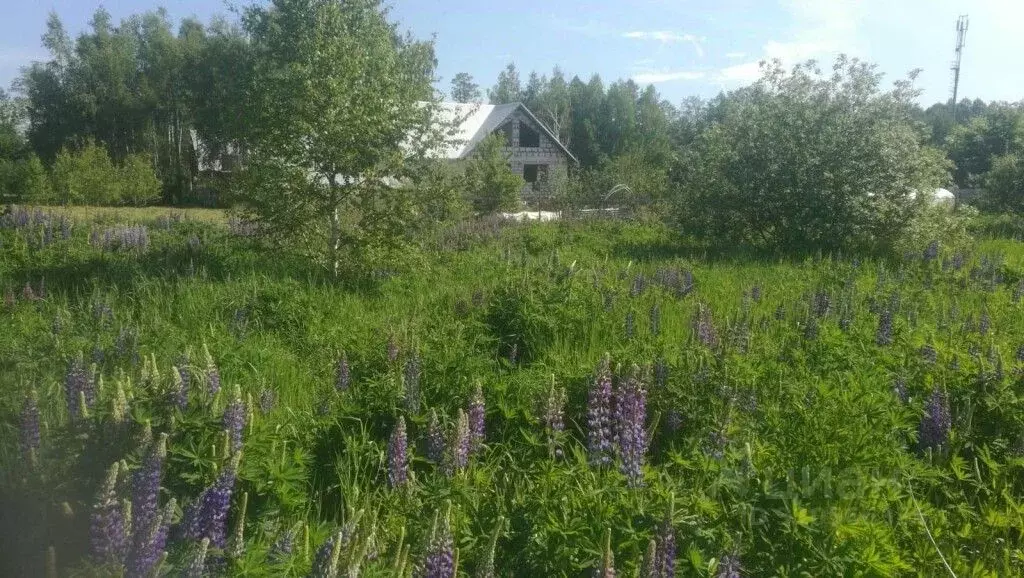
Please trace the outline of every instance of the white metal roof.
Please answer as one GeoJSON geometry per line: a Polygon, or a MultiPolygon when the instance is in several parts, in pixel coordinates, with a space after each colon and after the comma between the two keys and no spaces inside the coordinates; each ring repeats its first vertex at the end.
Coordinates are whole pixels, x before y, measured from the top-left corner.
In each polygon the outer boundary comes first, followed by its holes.
{"type": "Polygon", "coordinates": [[[440,153],[441,158],[454,159],[464,159],[483,139],[501,126],[520,107],[534,123],[575,162],[578,162],[575,157],[542,122],[538,119],[521,103],[494,105],[487,104],[443,102],[439,106],[438,114],[443,122],[460,121],[453,139],[440,153]]]}

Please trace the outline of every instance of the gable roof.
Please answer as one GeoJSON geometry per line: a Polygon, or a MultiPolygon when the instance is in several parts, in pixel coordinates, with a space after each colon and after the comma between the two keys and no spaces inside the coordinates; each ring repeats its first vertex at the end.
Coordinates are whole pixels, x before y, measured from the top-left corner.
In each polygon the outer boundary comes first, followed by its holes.
{"type": "Polygon", "coordinates": [[[458,126],[453,141],[441,150],[440,157],[453,160],[464,158],[470,154],[482,140],[505,123],[514,112],[521,109],[547,136],[554,143],[574,162],[578,163],[577,159],[542,122],[522,103],[495,105],[471,103],[440,102],[439,113],[445,121],[464,119],[458,126]]]}

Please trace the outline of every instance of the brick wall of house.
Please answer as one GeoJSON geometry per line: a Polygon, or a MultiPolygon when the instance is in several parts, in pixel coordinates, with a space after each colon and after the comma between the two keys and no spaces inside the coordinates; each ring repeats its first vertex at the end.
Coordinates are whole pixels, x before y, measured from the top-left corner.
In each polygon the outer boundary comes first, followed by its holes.
{"type": "MultiPolygon", "coordinates": [[[[548,182],[555,178],[556,172],[564,175],[568,169],[569,159],[561,148],[521,110],[517,110],[500,130],[505,129],[510,145],[505,149],[510,155],[511,168],[514,173],[522,177],[524,173],[524,168],[526,164],[548,165],[548,182]],[[527,124],[540,134],[539,147],[520,147],[520,124],[527,124]]],[[[539,183],[537,187],[530,183],[526,183],[521,191],[521,198],[528,204],[532,204],[539,198],[543,198],[548,193],[544,189],[544,185],[539,183]]]]}

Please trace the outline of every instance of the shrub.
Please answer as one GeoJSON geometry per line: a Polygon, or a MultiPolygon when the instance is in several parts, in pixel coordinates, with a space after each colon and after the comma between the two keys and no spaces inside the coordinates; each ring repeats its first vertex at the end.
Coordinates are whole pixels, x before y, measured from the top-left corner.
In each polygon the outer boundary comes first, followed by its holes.
{"type": "Polygon", "coordinates": [[[473,157],[466,165],[464,175],[465,191],[475,211],[480,214],[487,214],[502,211],[513,211],[520,205],[519,193],[524,183],[523,179],[513,173],[509,167],[508,158],[504,150],[504,142],[501,137],[493,135],[483,140],[477,148],[473,157]]]}
{"type": "Polygon", "coordinates": [[[135,154],[128,156],[120,170],[121,186],[121,203],[135,206],[142,206],[150,204],[159,198],[161,187],[161,183],[155,173],[151,162],[146,155],[135,154]]]}
{"type": "Polygon", "coordinates": [[[898,82],[890,92],[879,92],[880,75],[870,65],[840,57],[833,66],[833,74],[826,78],[809,63],[785,73],[777,62],[764,68],[762,78],[752,86],[730,93],[711,108],[711,124],[679,159],[677,180],[681,193],[675,198],[674,220],[684,228],[724,243],[738,243],[791,252],[849,249],[891,249],[924,201],[914,199],[913,191],[932,190],[949,177],[941,153],[924,145],[925,135],[909,116],[916,93],[909,80],[898,82]]]}
{"type": "Polygon", "coordinates": [[[1004,155],[993,158],[991,170],[984,176],[985,187],[980,203],[984,208],[997,211],[1009,211],[1019,213],[1024,212],[1024,158],[1014,155],[1004,155]]]}
{"type": "Polygon", "coordinates": [[[41,202],[47,200],[49,196],[49,183],[45,169],[37,156],[33,154],[24,159],[0,159],[0,198],[31,202],[41,202]]]}
{"type": "Polygon", "coordinates": [[[79,150],[64,149],[58,154],[52,169],[53,192],[51,200],[60,204],[82,204],[106,206],[127,204],[134,205],[145,205],[159,195],[161,185],[147,156],[141,154],[129,155],[121,167],[115,165],[104,146],[89,141],[79,150]]]}

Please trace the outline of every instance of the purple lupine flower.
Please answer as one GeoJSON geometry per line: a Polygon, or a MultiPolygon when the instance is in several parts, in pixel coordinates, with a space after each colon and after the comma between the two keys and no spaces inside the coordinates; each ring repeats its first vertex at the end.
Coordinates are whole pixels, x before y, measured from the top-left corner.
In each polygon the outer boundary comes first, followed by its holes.
{"type": "Polygon", "coordinates": [[[668,368],[667,363],[663,357],[659,357],[655,362],[653,368],[654,385],[661,390],[666,386],[668,373],[668,368]]]}
{"type": "Polygon", "coordinates": [[[618,441],[618,451],[621,462],[622,473],[628,478],[631,488],[641,485],[643,476],[642,469],[647,449],[646,422],[646,390],[637,377],[639,369],[634,366],[632,375],[621,382],[615,397],[616,437],[618,441]]]}
{"type": "Polygon", "coordinates": [[[898,400],[902,403],[906,403],[909,398],[906,386],[906,379],[900,377],[895,380],[893,387],[893,391],[898,400]]]}
{"type": "Polygon", "coordinates": [[[393,334],[389,336],[386,348],[387,358],[390,363],[394,363],[398,359],[399,353],[399,348],[397,343],[393,334]]]}
{"type": "Polygon", "coordinates": [[[206,573],[206,559],[209,546],[211,541],[204,537],[193,548],[188,557],[188,561],[184,569],[183,574],[183,578],[202,578],[206,573]]]}
{"type": "Polygon", "coordinates": [[[153,519],[148,530],[135,523],[133,545],[128,557],[126,576],[151,576],[165,550],[168,533],[176,504],[175,499],[171,498],[168,503],[158,515],[153,519]]]}
{"type": "Polygon", "coordinates": [[[693,326],[694,333],[699,341],[709,348],[714,348],[718,342],[717,334],[714,327],[710,309],[701,303],[694,319],[693,326]]]}
{"type": "Polygon", "coordinates": [[[934,346],[929,343],[925,343],[920,349],[920,353],[921,357],[926,363],[933,364],[937,363],[937,352],[934,346]]]}
{"type": "Polygon", "coordinates": [[[108,471],[107,475],[101,487],[91,513],[90,523],[91,552],[94,559],[101,564],[118,564],[122,563],[128,539],[126,528],[125,510],[117,494],[117,490],[119,471],[119,463],[114,463],[108,471]]]}
{"type": "Polygon", "coordinates": [[[40,415],[36,390],[32,388],[26,396],[23,403],[19,418],[19,439],[22,456],[26,463],[32,464],[41,444],[40,415]]]}
{"type": "Polygon", "coordinates": [[[724,426],[720,428],[712,430],[709,434],[705,451],[709,456],[715,459],[722,459],[725,454],[725,450],[728,443],[728,437],[724,426]]]}
{"type": "Polygon", "coordinates": [[[208,387],[209,396],[214,396],[220,391],[221,385],[221,379],[218,367],[216,365],[205,344],[204,345],[204,354],[206,363],[205,374],[208,387]]]}
{"type": "Polygon", "coordinates": [[[932,240],[923,251],[923,260],[926,262],[934,261],[938,258],[939,250],[939,242],[936,240],[932,240]]]}
{"type": "Polygon", "coordinates": [[[226,543],[226,525],[230,502],[235,483],[238,461],[240,454],[236,453],[232,461],[220,474],[215,482],[206,488],[187,510],[182,524],[184,537],[191,540],[198,540],[202,538],[209,538],[212,545],[219,549],[223,549],[226,543]]]}
{"type": "Polygon", "coordinates": [[[404,416],[400,416],[393,430],[388,447],[388,481],[391,488],[396,488],[404,486],[408,483],[409,466],[408,443],[404,416]]]}
{"type": "Polygon", "coordinates": [[[163,466],[167,453],[167,443],[168,435],[164,433],[153,441],[139,469],[134,472],[132,478],[132,505],[134,532],[133,548],[140,552],[143,548],[143,541],[149,538],[154,524],[158,517],[158,505],[163,466]]]}
{"type": "Polygon", "coordinates": [[[919,444],[922,450],[929,448],[938,448],[948,442],[951,425],[950,411],[947,396],[941,389],[935,388],[930,397],[926,409],[919,426],[919,444]]]}
{"type": "Polygon", "coordinates": [[[625,320],[625,326],[624,331],[625,339],[629,340],[633,338],[635,327],[634,315],[633,311],[628,311],[625,320]]]}
{"type": "Polygon", "coordinates": [[[344,540],[341,530],[327,539],[316,552],[310,573],[308,578],[336,578],[338,574],[338,569],[340,550],[344,540]]]}
{"type": "Polygon", "coordinates": [[[188,405],[188,372],[186,368],[182,368],[172,367],[172,372],[173,386],[172,391],[173,401],[175,405],[179,410],[184,411],[188,405]]]}
{"type": "Polygon", "coordinates": [[[415,414],[419,412],[420,404],[420,389],[419,389],[421,373],[420,361],[417,354],[413,352],[406,362],[404,373],[405,395],[405,404],[408,411],[415,414]]]}
{"type": "Polygon", "coordinates": [[[481,383],[477,380],[473,395],[470,400],[467,411],[469,424],[470,438],[470,452],[477,453],[482,446],[485,436],[485,402],[481,383]]]}
{"type": "Polygon", "coordinates": [[[588,396],[587,412],[588,416],[588,451],[591,465],[596,466],[606,465],[611,462],[612,450],[612,380],[610,368],[610,359],[606,353],[599,365],[588,396]]]}
{"type": "Polygon", "coordinates": [[[821,318],[826,316],[829,312],[831,308],[831,299],[829,295],[826,291],[819,289],[815,293],[812,299],[812,303],[811,310],[814,317],[821,318]]]}
{"type": "Polygon", "coordinates": [[[441,464],[444,457],[445,447],[444,434],[435,409],[432,409],[430,419],[428,423],[426,438],[426,452],[428,459],[432,461],[436,464],[441,464]]]}
{"type": "Polygon", "coordinates": [[[779,321],[784,320],[786,316],[786,310],[784,305],[779,305],[776,309],[774,314],[774,318],[779,321]]]}
{"type": "Polygon", "coordinates": [[[547,435],[547,441],[549,449],[549,453],[554,457],[559,459],[563,457],[563,451],[561,447],[559,438],[564,429],[564,408],[566,400],[566,395],[564,389],[556,388],[553,384],[549,394],[545,401],[542,419],[544,428],[547,435]]]}
{"type": "Polygon", "coordinates": [[[750,291],[750,295],[752,300],[756,303],[761,301],[762,297],[762,287],[758,284],[752,287],[750,291]]]}
{"type": "Polygon", "coordinates": [[[242,446],[242,436],[246,421],[246,407],[241,395],[240,386],[236,385],[233,398],[226,408],[223,415],[222,424],[223,429],[229,433],[231,440],[231,448],[232,452],[238,452],[242,446]]]}
{"type": "Polygon", "coordinates": [[[436,518],[428,545],[428,550],[418,575],[421,578],[454,578],[455,574],[454,545],[448,513],[440,518],[436,518]]]}
{"type": "Polygon", "coordinates": [[[648,542],[648,547],[645,555],[641,559],[641,564],[638,578],[659,578],[658,567],[658,557],[656,539],[650,538],[648,542]]]}
{"type": "Polygon", "coordinates": [[[816,340],[819,334],[819,327],[817,319],[810,315],[805,322],[803,336],[805,340],[810,341],[816,340]]]}
{"type": "Polygon", "coordinates": [[[349,388],[351,376],[349,363],[346,355],[343,353],[337,363],[335,381],[335,389],[339,392],[345,391],[349,388]]]}
{"type": "Polygon", "coordinates": [[[742,565],[739,556],[734,553],[723,556],[718,562],[715,578],[742,578],[742,565]]]}
{"type": "Polygon", "coordinates": [[[884,309],[879,316],[878,326],[876,332],[876,345],[885,346],[892,344],[893,322],[893,317],[892,312],[888,309],[884,309]]]}
{"type": "Polygon", "coordinates": [[[978,331],[981,336],[986,336],[990,328],[991,322],[990,318],[987,311],[982,311],[979,317],[978,331]]]}
{"type": "Polygon", "coordinates": [[[684,421],[683,415],[677,410],[671,408],[666,415],[666,428],[667,432],[670,436],[674,435],[682,428],[684,421]]]}
{"type": "Polygon", "coordinates": [[[95,401],[95,388],[93,382],[86,369],[81,354],[80,354],[70,362],[65,378],[65,390],[69,412],[72,418],[76,420],[82,416],[84,412],[92,407],[95,401]],[[86,407],[80,407],[83,399],[86,407]]]}
{"type": "Polygon", "coordinates": [[[298,532],[299,524],[281,533],[268,552],[268,561],[272,564],[279,564],[286,560],[293,552],[295,539],[298,532]]]}
{"type": "Polygon", "coordinates": [[[453,437],[449,446],[450,448],[448,470],[448,474],[451,475],[464,471],[468,465],[471,443],[471,435],[468,417],[465,412],[459,408],[456,426],[453,432],[453,437]]]}
{"type": "Polygon", "coordinates": [[[661,315],[660,306],[656,303],[651,307],[650,314],[650,331],[653,336],[658,336],[660,333],[660,327],[661,315]]]}
{"type": "Polygon", "coordinates": [[[656,540],[657,545],[656,552],[655,567],[657,574],[657,578],[675,578],[676,543],[674,530],[670,519],[666,519],[662,524],[656,540]]]}
{"type": "Polygon", "coordinates": [[[630,295],[632,297],[637,297],[643,293],[647,285],[645,277],[642,273],[638,273],[635,277],[631,286],[630,295]]]}
{"type": "Polygon", "coordinates": [[[266,414],[272,411],[276,404],[276,394],[273,389],[265,388],[260,391],[259,400],[259,406],[262,414],[266,414]]]}

